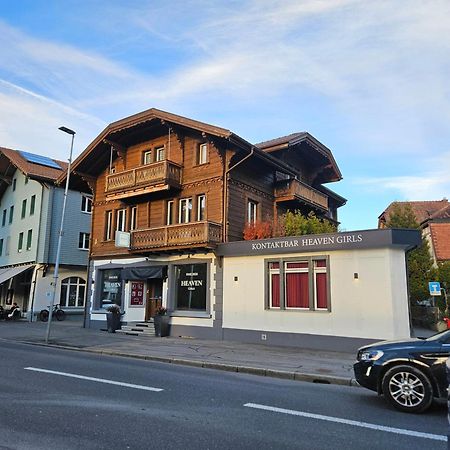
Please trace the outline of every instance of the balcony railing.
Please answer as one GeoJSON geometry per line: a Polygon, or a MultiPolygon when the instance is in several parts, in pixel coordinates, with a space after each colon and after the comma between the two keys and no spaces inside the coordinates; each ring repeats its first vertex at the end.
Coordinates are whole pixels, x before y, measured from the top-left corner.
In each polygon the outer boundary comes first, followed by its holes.
{"type": "Polygon", "coordinates": [[[327,210],[328,208],[328,198],[325,194],[298,180],[293,179],[289,180],[281,181],[276,185],[274,192],[275,198],[279,201],[300,200],[327,210]]]}
{"type": "Polygon", "coordinates": [[[171,225],[164,227],[154,228],[142,230],[136,230],[131,232],[131,250],[139,250],[183,246],[205,244],[216,244],[222,242],[222,226],[218,223],[203,221],[205,222],[199,222],[184,224],[171,225]]]}
{"type": "Polygon", "coordinates": [[[107,193],[116,193],[120,191],[124,191],[162,185],[164,189],[168,189],[166,185],[170,187],[178,187],[181,185],[182,167],[175,163],[165,160],[136,168],[112,174],[106,177],[106,187],[105,189],[107,193]]]}

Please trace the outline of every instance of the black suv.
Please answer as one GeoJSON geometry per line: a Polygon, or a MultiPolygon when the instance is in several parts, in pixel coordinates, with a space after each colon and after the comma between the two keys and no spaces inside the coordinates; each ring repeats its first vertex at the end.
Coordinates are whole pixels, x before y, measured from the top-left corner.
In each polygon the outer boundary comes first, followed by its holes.
{"type": "Polygon", "coordinates": [[[357,354],[357,361],[354,365],[355,378],[360,385],[384,395],[387,400],[396,408],[402,411],[418,413],[425,411],[431,404],[434,398],[447,398],[446,362],[450,355],[450,330],[446,330],[431,337],[424,339],[411,339],[403,341],[384,341],[360,348],[357,354]]]}

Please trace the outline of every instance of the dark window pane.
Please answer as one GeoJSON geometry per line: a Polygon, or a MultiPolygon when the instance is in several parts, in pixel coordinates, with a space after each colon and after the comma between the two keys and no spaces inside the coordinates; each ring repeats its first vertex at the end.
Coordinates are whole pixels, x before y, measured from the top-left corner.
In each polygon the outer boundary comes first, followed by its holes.
{"type": "Polygon", "coordinates": [[[175,287],[176,309],[183,310],[191,310],[206,311],[207,264],[189,264],[185,265],[178,265],[174,267],[176,289],[175,287]]]}

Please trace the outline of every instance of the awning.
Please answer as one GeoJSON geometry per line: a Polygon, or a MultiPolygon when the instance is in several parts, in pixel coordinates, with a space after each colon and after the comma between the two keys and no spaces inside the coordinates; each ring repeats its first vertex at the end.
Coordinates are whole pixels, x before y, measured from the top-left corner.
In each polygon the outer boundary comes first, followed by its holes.
{"type": "Polygon", "coordinates": [[[166,277],[167,271],[167,266],[149,266],[145,267],[132,267],[126,268],[121,271],[121,275],[123,280],[134,280],[157,279],[161,279],[166,277]]]}
{"type": "Polygon", "coordinates": [[[31,264],[30,265],[26,265],[14,267],[0,269],[0,284],[1,284],[8,280],[33,267],[35,265],[31,264]]]}

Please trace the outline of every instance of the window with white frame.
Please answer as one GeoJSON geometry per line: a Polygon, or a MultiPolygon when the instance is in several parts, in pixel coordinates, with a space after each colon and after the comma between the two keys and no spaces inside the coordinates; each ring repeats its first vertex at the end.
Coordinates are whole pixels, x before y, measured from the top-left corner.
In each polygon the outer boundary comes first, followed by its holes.
{"type": "Polygon", "coordinates": [[[18,238],[18,252],[22,252],[23,247],[23,243],[24,233],[22,232],[20,232],[18,238]]]}
{"type": "Polygon", "coordinates": [[[152,161],[152,152],[151,150],[147,150],[143,152],[143,164],[146,165],[151,163],[152,161]]]}
{"type": "Polygon", "coordinates": [[[86,285],[86,281],[79,277],[70,277],[62,280],[61,284],[60,303],[61,307],[84,307],[85,299],[86,285]]]}
{"type": "Polygon", "coordinates": [[[158,161],[163,161],[165,158],[165,148],[164,146],[160,146],[155,148],[155,160],[158,161]]]}
{"type": "Polygon", "coordinates": [[[81,202],[81,211],[85,213],[89,213],[89,215],[92,211],[92,198],[88,196],[84,196],[83,194],[81,202]]]}
{"type": "Polygon", "coordinates": [[[271,309],[294,310],[330,310],[328,261],[326,257],[305,258],[267,261],[266,308],[271,309]]]}
{"type": "Polygon", "coordinates": [[[117,210],[116,221],[116,230],[119,231],[125,231],[126,229],[126,209],[119,209],[121,210],[117,210]]]}
{"type": "Polygon", "coordinates": [[[197,157],[197,164],[199,165],[204,164],[208,162],[208,147],[207,143],[202,143],[198,146],[197,157]]]}
{"type": "Polygon", "coordinates": [[[167,203],[167,210],[166,221],[166,225],[173,225],[174,223],[174,202],[173,200],[169,200],[167,203]]]}
{"type": "Polygon", "coordinates": [[[206,218],[206,195],[202,194],[197,196],[197,221],[204,221],[206,218]]]}
{"type": "Polygon", "coordinates": [[[179,223],[188,223],[191,221],[192,213],[192,198],[183,198],[185,199],[180,199],[179,204],[179,223]]]}
{"type": "Polygon", "coordinates": [[[82,232],[80,233],[79,234],[79,247],[77,248],[84,250],[89,250],[89,245],[90,235],[91,234],[82,232]]]}
{"type": "Polygon", "coordinates": [[[248,200],[247,207],[247,222],[250,223],[255,223],[257,220],[257,211],[258,203],[252,200],[248,200]]]}
{"type": "Polygon", "coordinates": [[[137,227],[137,206],[132,206],[134,207],[131,207],[130,227],[130,230],[135,230],[137,227]]]}
{"type": "Polygon", "coordinates": [[[111,210],[106,212],[105,225],[105,240],[107,240],[107,241],[112,239],[112,223],[113,213],[111,210]]]}

